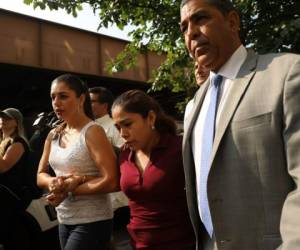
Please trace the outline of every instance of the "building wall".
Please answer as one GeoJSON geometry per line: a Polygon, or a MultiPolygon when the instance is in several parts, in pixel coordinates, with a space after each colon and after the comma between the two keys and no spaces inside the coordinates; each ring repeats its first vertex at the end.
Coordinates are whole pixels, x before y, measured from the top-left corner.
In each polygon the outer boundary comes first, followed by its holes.
{"type": "Polygon", "coordinates": [[[54,70],[58,70],[91,75],[111,77],[121,79],[145,82],[151,77],[152,70],[158,67],[164,59],[164,56],[160,56],[150,52],[146,54],[139,55],[137,61],[137,66],[132,69],[110,75],[104,70],[106,63],[117,56],[117,54],[123,50],[128,42],[122,40],[105,36],[90,32],[53,23],[0,9],[0,63],[4,63],[28,66],[54,70]]]}

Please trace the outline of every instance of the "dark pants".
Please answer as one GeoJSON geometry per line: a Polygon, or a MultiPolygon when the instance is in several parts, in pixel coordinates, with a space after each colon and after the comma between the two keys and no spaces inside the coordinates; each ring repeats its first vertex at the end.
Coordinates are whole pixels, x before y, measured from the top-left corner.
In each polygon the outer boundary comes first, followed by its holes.
{"type": "Polygon", "coordinates": [[[103,221],[99,221],[90,223],[73,225],[69,225],[59,224],[59,234],[61,249],[64,250],[104,250],[108,249],[109,244],[111,236],[112,228],[112,220],[107,220],[103,221]]]}

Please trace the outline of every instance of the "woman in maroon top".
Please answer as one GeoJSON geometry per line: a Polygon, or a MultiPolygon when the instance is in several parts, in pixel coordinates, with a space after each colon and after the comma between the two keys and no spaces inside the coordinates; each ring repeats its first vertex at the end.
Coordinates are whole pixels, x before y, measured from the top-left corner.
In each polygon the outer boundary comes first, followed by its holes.
{"type": "Polygon", "coordinates": [[[166,115],[155,100],[139,90],[132,90],[124,93],[115,100],[112,109],[112,115],[115,123],[126,143],[119,157],[121,174],[120,185],[123,192],[128,196],[131,216],[128,229],[134,248],[140,250],[185,250],[194,249],[194,234],[189,219],[184,188],[184,178],[182,162],[181,143],[182,138],[176,135],[176,126],[172,118],[166,115]]]}

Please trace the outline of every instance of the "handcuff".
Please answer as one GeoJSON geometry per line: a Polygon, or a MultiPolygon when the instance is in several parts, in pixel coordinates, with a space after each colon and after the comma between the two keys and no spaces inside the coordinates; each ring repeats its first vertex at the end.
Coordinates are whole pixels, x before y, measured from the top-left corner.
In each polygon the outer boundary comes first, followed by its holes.
{"type": "Polygon", "coordinates": [[[68,199],[71,201],[75,201],[75,194],[74,196],[73,191],[72,193],[71,191],[67,193],[68,199]]]}

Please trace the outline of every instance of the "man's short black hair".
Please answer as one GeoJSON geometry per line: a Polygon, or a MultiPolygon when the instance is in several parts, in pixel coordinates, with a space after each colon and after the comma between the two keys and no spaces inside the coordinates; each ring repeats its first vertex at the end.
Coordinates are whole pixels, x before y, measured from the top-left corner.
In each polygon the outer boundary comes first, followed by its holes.
{"type": "MultiPolygon", "coordinates": [[[[235,10],[236,10],[232,2],[233,1],[227,0],[204,0],[206,3],[215,7],[221,12],[225,15],[229,13],[230,11],[235,10]]],[[[180,9],[188,2],[191,0],[182,0],[181,2],[180,9]]]]}
{"type": "Polygon", "coordinates": [[[92,87],[94,88],[89,88],[89,93],[96,94],[98,95],[98,101],[100,104],[107,103],[108,105],[108,110],[110,111],[112,104],[114,100],[114,97],[111,91],[106,88],[102,87],[92,87]]]}

